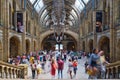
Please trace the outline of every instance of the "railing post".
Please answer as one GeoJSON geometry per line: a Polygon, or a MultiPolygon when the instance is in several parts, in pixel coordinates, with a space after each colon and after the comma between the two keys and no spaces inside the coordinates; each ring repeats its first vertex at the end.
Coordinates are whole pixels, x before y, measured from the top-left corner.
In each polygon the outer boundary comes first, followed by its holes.
{"type": "Polygon", "coordinates": [[[6,67],[6,72],[5,70],[6,74],[6,78],[9,78],[8,74],[9,75],[8,69],[10,68],[6,67]]]}
{"type": "Polygon", "coordinates": [[[8,79],[10,79],[10,67],[8,67],[8,79]]]}
{"type": "Polygon", "coordinates": [[[111,77],[111,70],[112,69],[108,68],[109,69],[108,74],[108,79],[112,78],[111,77]]]}
{"type": "Polygon", "coordinates": [[[11,71],[11,67],[10,66],[9,74],[9,78],[12,78],[11,73],[12,75],[11,71]]]}
{"type": "Polygon", "coordinates": [[[11,79],[13,79],[13,68],[11,68],[11,79]]]}
{"type": "Polygon", "coordinates": [[[28,71],[28,65],[26,64],[22,64],[18,66],[20,67],[22,72],[21,77],[23,78],[27,78],[27,73],[28,75],[27,71],[28,73],[27,69],[28,71]]]}
{"type": "Polygon", "coordinates": [[[118,79],[120,79],[120,66],[118,66],[118,79]]]}
{"type": "Polygon", "coordinates": [[[1,78],[4,78],[5,77],[4,72],[4,66],[2,66],[1,78]]]}
{"type": "Polygon", "coordinates": [[[19,78],[19,69],[17,69],[16,72],[16,78],[19,78]]]}
{"type": "Polygon", "coordinates": [[[15,80],[17,78],[17,74],[16,70],[18,69],[14,69],[14,74],[15,80]]]}
{"type": "Polygon", "coordinates": [[[106,69],[105,78],[106,80],[108,77],[108,69],[106,69]]]}
{"type": "Polygon", "coordinates": [[[120,78],[119,77],[118,66],[116,66],[116,79],[120,78]]]}
{"type": "Polygon", "coordinates": [[[111,71],[110,79],[113,79],[113,73],[114,75],[113,71],[113,67],[112,66],[111,71]]]}

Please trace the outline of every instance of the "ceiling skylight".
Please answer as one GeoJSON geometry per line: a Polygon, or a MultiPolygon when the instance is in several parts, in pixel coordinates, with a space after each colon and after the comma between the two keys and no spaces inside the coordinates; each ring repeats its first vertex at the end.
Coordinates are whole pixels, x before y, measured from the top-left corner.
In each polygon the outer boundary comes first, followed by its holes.
{"type": "Polygon", "coordinates": [[[43,0],[36,0],[38,1],[34,0],[30,0],[31,3],[33,4],[35,5],[33,5],[37,12],[38,12],[42,9],[43,5],[44,7],[43,0]]]}
{"type": "Polygon", "coordinates": [[[86,5],[89,0],[80,0],[76,0],[74,5],[75,5],[76,8],[81,12],[85,6],[84,4],[85,3],[86,5]],[[82,2],[84,1],[84,3],[82,2]]]}

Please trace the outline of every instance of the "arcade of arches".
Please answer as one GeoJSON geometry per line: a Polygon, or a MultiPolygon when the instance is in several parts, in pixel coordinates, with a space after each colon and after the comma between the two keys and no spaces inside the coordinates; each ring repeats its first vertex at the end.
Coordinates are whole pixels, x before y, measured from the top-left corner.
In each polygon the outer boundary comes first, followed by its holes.
{"type": "Polygon", "coordinates": [[[75,40],[72,36],[65,34],[64,35],[63,39],[60,43],[56,42],[55,37],[54,39],[54,34],[52,34],[48,35],[48,36],[44,38],[44,41],[43,39],[41,46],[42,44],[42,49],[45,50],[55,50],[55,45],[58,44],[62,44],[63,46],[63,50],[67,50],[65,49],[70,50],[76,51],[77,49],[77,45],[75,40]]]}

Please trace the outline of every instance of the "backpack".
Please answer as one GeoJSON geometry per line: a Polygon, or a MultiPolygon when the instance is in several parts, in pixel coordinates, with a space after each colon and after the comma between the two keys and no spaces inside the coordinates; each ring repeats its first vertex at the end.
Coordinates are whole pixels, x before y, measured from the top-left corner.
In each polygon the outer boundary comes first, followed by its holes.
{"type": "Polygon", "coordinates": [[[77,62],[73,62],[73,67],[77,67],[78,63],[77,65],[77,62]]]}

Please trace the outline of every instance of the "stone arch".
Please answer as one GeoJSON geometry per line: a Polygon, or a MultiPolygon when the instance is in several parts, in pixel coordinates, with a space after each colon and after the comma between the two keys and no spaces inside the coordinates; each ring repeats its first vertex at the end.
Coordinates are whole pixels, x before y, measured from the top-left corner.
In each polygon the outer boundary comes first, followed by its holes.
{"type": "MultiPolygon", "coordinates": [[[[68,30],[67,31],[66,29],[65,34],[67,34],[71,36],[77,41],[79,41],[79,35],[76,33],[72,31],[68,30]]],[[[49,35],[54,33],[54,31],[49,30],[47,31],[42,34],[41,35],[41,43],[43,41],[45,37],[49,35]]]]}
{"type": "Polygon", "coordinates": [[[30,52],[30,40],[28,39],[26,39],[26,54],[29,54],[30,52]]]}
{"type": "Polygon", "coordinates": [[[109,37],[105,36],[102,36],[100,39],[98,45],[99,43],[99,49],[104,51],[106,57],[110,58],[110,41],[109,37]]]}
{"type": "MultiPolygon", "coordinates": [[[[43,49],[43,42],[46,37],[54,33],[54,31],[53,30],[49,30],[47,31],[42,34],[41,33],[40,45],[41,43],[40,48],[43,49]]],[[[68,30],[66,30],[64,34],[66,34],[72,37],[72,39],[73,37],[76,42],[77,47],[78,47],[77,43],[79,42],[79,35],[76,33],[72,31],[68,30]]]]}
{"type": "Polygon", "coordinates": [[[117,43],[117,59],[120,60],[120,38],[117,43]]]}
{"type": "Polygon", "coordinates": [[[3,51],[2,42],[0,40],[0,60],[3,60],[3,51]]]}
{"type": "Polygon", "coordinates": [[[93,48],[93,39],[90,39],[88,43],[89,48],[89,52],[92,52],[93,48]]]}
{"type": "Polygon", "coordinates": [[[16,56],[20,54],[20,41],[18,37],[16,36],[14,36],[10,38],[10,50],[9,48],[10,52],[10,56],[16,57],[16,56]]]}

